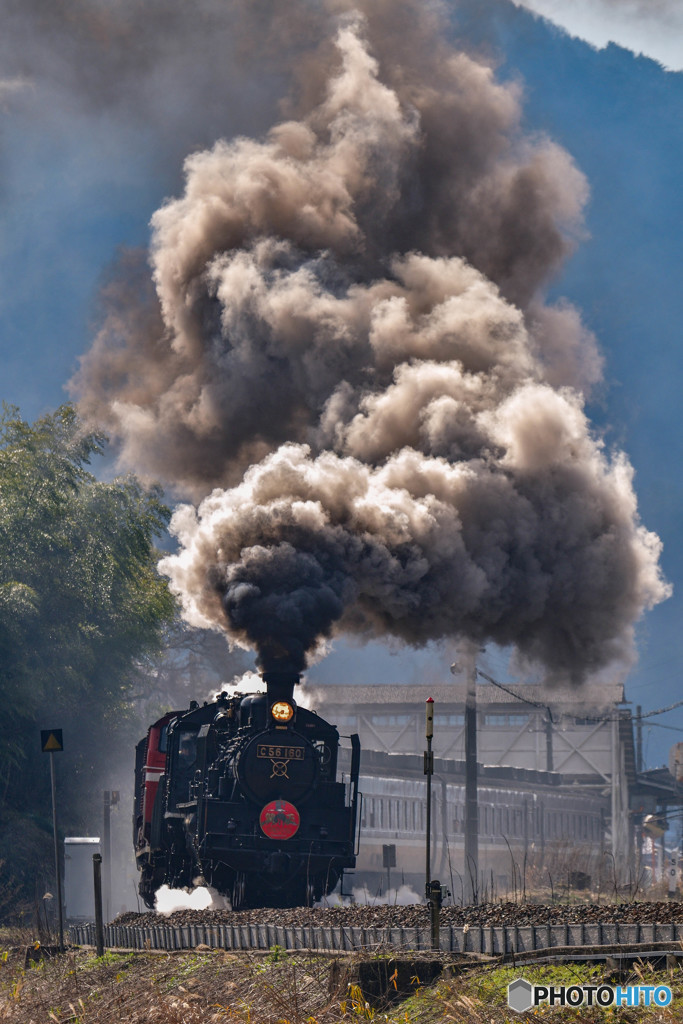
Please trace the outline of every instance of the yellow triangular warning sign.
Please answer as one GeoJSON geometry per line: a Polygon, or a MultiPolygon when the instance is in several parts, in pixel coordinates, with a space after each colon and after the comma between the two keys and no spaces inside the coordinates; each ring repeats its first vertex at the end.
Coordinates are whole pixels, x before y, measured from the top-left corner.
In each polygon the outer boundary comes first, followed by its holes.
{"type": "Polygon", "coordinates": [[[62,729],[55,729],[53,730],[41,730],[41,748],[43,752],[54,752],[63,751],[62,729]]]}

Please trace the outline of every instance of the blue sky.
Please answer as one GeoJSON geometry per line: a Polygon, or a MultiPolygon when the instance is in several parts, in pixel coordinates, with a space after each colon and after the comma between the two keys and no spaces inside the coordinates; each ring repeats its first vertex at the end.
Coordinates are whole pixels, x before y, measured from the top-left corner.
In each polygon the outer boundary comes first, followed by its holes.
{"type": "MultiPolygon", "coordinates": [[[[683,131],[683,73],[665,69],[683,64],[666,44],[675,10],[664,5],[645,25],[638,4],[605,0],[593,8],[614,26],[613,37],[652,56],[640,56],[613,44],[597,50],[604,40],[575,3],[564,20],[572,35],[507,0],[469,0],[453,14],[454,30],[497,60],[500,77],[523,81],[526,129],[548,133],[570,151],[591,185],[586,237],[553,286],[553,295],[565,295],[581,309],[586,323],[596,334],[606,359],[605,381],[589,412],[608,443],[624,448],[634,465],[642,520],[664,540],[663,566],[675,595],[648,615],[639,628],[641,660],[626,684],[628,698],[651,709],[683,697],[678,678],[681,649],[679,622],[683,589],[683,559],[679,537],[683,496],[683,415],[680,391],[683,382],[681,258],[683,131]],[[640,19],[642,46],[633,41],[640,19]]],[[[37,83],[10,60],[6,77],[0,68],[0,208],[3,212],[0,239],[0,396],[31,418],[65,400],[65,385],[90,341],[97,316],[98,291],[120,246],[144,246],[150,217],[164,198],[179,192],[183,154],[224,134],[261,131],[275,118],[277,90],[271,83],[228,105],[202,103],[202,84],[195,75],[182,98],[160,74],[155,86],[173,98],[88,102],[86,84],[68,81],[59,68],[37,83]]],[[[379,673],[408,682],[440,677],[449,656],[346,649],[338,648],[312,675],[341,681],[379,673]]],[[[653,727],[648,741],[647,760],[659,764],[677,734],[653,727]]],[[[486,666],[494,674],[506,671],[503,654],[491,651],[486,666]]],[[[683,710],[657,721],[683,728],[683,710]]]]}

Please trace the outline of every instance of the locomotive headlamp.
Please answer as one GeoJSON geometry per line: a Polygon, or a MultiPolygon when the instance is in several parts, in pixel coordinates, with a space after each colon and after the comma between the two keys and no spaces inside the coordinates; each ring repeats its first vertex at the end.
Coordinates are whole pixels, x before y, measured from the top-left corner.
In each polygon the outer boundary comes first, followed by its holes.
{"type": "Polygon", "coordinates": [[[278,722],[288,722],[293,718],[294,710],[292,706],[289,702],[280,700],[275,702],[271,707],[271,716],[278,722]]]}

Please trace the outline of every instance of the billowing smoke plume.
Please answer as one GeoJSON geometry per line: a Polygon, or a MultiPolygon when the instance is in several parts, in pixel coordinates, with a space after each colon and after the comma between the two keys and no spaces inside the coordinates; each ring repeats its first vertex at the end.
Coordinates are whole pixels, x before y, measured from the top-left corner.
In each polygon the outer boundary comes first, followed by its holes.
{"type": "Polygon", "coordinates": [[[519,135],[519,103],[515,90],[496,83],[491,69],[441,43],[430,16],[409,5],[376,5],[369,17],[343,16],[332,49],[318,45],[305,63],[312,83],[316,102],[296,119],[277,124],[261,142],[241,137],[188,157],[186,193],[154,214],[151,252],[154,290],[145,302],[137,275],[113,292],[110,316],[82,366],[78,383],[84,409],[106,422],[121,442],[123,460],[173,482],[204,502],[177,510],[173,525],[182,549],[162,564],[192,623],[225,629],[234,641],[255,648],[265,668],[287,663],[299,671],[335,630],[420,644],[454,636],[509,644],[556,675],[575,679],[631,654],[634,621],[669,592],[658,571],[659,540],[639,525],[629,463],[621,454],[610,456],[588,428],[582,396],[602,370],[594,341],[569,305],[545,307],[538,294],[579,230],[586,183],[565,152],[547,140],[530,142],[519,135]],[[387,21],[398,12],[419,27],[410,40],[387,21]]]}
{"type": "MultiPolygon", "coordinates": [[[[340,382],[365,391],[389,384],[394,366],[407,359],[460,357],[455,349],[430,352],[430,338],[415,331],[392,353],[380,335],[393,331],[392,315],[405,306],[411,316],[462,287],[445,268],[421,297],[422,282],[402,281],[401,256],[415,252],[437,258],[463,257],[527,311],[536,350],[529,358],[542,363],[553,385],[591,383],[601,372],[594,346],[571,307],[543,308],[533,297],[569,248],[559,224],[578,228],[586,183],[565,152],[546,140],[533,147],[518,134],[519,106],[515,90],[497,85],[490,69],[461,54],[447,52],[432,72],[434,55],[425,43],[413,47],[425,64],[401,76],[387,53],[390,76],[401,80],[394,90],[386,85],[352,24],[338,36],[337,63],[342,62],[321,103],[302,120],[279,124],[263,143],[243,138],[188,157],[186,196],[165,206],[153,216],[152,263],[156,290],[151,305],[140,304],[138,275],[127,289],[121,280],[110,290],[111,314],[80,374],[84,409],[94,411],[122,441],[124,461],[205,494],[207,487],[239,480],[245,468],[286,440],[314,441],[321,412],[340,382]]],[[[490,340],[505,348],[512,321],[522,319],[492,288],[469,279],[470,304],[460,303],[476,371],[478,341],[468,323],[472,316],[490,340]],[[491,314],[504,322],[493,332],[485,324],[491,314]]]]}

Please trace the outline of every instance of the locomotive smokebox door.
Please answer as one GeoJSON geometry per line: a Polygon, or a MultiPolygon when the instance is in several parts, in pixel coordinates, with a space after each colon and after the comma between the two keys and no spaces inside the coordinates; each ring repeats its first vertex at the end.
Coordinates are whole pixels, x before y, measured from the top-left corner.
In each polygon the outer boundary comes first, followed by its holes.
{"type": "Polygon", "coordinates": [[[311,795],[317,780],[319,757],[314,747],[308,740],[296,733],[289,731],[284,738],[277,734],[259,734],[249,741],[240,754],[236,766],[238,781],[246,795],[260,803],[283,797],[289,800],[302,802],[311,795]]]}

